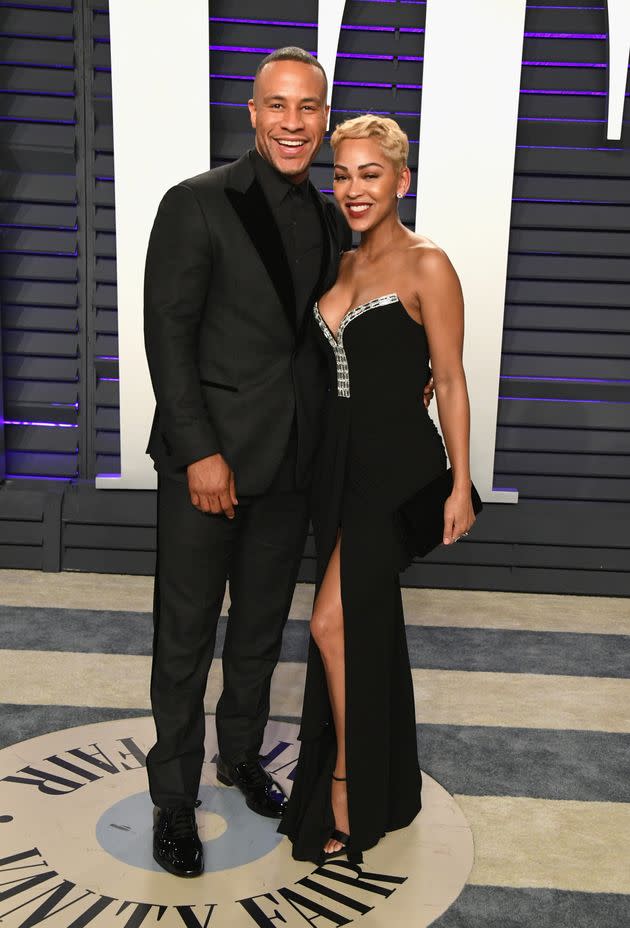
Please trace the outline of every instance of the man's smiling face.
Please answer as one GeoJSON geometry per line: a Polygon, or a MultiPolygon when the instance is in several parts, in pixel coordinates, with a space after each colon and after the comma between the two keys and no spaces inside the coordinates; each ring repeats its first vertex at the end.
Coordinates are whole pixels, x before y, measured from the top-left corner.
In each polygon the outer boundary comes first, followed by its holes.
{"type": "Polygon", "coordinates": [[[264,66],[256,81],[253,99],[249,101],[250,119],[256,132],[256,147],[260,154],[280,172],[297,184],[307,177],[309,168],[322,142],[327,122],[326,87],[324,76],[317,66],[291,60],[276,60],[264,66]]]}

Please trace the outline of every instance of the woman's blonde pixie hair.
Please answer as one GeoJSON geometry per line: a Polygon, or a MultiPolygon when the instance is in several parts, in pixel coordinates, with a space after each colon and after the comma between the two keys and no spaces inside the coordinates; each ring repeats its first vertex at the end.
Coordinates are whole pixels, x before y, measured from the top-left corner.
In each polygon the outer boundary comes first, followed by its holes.
{"type": "Polygon", "coordinates": [[[409,149],[408,137],[396,121],[390,118],[366,114],[345,121],[338,125],[332,135],[330,141],[334,152],[345,139],[360,139],[375,138],[385,154],[399,171],[406,167],[409,149]]]}

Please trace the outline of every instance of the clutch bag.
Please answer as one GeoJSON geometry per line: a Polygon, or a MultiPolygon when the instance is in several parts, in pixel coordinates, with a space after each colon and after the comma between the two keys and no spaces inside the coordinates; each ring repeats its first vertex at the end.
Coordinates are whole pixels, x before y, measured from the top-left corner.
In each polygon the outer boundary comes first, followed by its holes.
{"type": "MultiPolygon", "coordinates": [[[[453,471],[449,468],[425,486],[399,508],[398,515],[403,538],[403,544],[410,561],[413,556],[423,557],[442,543],[444,528],[444,505],[447,498],[451,495],[453,487],[453,471]]],[[[475,487],[471,483],[471,499],[475,516],[482,510],[483,505],[475,487]]]]}

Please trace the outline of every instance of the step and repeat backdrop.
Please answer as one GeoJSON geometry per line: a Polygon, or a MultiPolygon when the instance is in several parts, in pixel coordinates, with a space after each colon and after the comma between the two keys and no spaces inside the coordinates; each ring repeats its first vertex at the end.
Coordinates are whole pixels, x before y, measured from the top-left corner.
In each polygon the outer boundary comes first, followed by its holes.
{"type": "MultiPolygon", "coordinates": [[[[254,69],[265,54],[282,45],[297,44],[317,54],[331,77],[331,125],[363,111],[393,115],[410,136],[413,184],[400,209],[404,223],[432,236],[449,252],[462,278],[467,306],[466,360],[473,408],[473,473],[489,505],[470,539],[408,569],[406,583],[423,585],[630,595],[627,528],[630,506],[630,155],[626,113],[630,15],[624,1],[496,0],[306,0],[297,7],[288,0],[191,0],[184,12],[165,2],[41,1],[2,4],[0,33],[2,190],[1,261],[4,482],[0,490],[0,565],[151,573],[154,554],[155,498],[152,467],[143,454],[152,407],[141,343],[141,276],[146,237],[162,191],[185,176],[231,161],[253,144],[247,109],[254,69]]],[[[311,174],[320,190],[331,190],[331,152],[325,141],[311,174]]],[[[310,578],[312,551],[307,548],[302,577],[310,578]]]]}

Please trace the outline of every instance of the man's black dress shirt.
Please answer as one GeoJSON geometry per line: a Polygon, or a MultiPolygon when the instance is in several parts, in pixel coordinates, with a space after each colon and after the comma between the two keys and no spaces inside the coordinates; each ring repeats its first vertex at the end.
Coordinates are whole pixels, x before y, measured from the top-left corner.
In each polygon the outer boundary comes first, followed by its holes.
{"type": "Polygon", "coordinates": [[[296,185],[279,172],[254,149],[252,157],[255,172],[279,229],[293,278],[296,308],[296,321],[298,326],[305,311],[310,311],[312,307],[306,305],[319,278],[323,246],[323,231],[319,212],[310,191],[310,183],[308,179],[296,185]]]}

